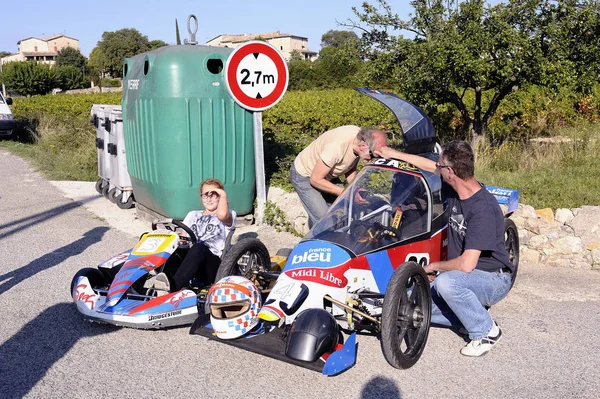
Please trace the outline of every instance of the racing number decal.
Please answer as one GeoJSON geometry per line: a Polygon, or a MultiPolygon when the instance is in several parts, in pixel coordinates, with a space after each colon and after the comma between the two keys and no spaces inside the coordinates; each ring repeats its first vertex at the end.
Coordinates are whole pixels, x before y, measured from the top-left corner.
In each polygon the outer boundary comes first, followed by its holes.
{"type": "Polygon", "coordinates": [[[430,258],[429,253],[408,253],[406,257],[405,262],[412,261],[416,262],[418,264],[423,267],[424,266],[430,263],[430,258]]]}
{"type": "Polygon", "coordinates": [[[278,294],[280,299],[280,300],[284,300],[291,295],[291,292],[295,285],[294,281],[289,283],[281,287],[274,287],[276,288],[273,292],[274,294],[278,294]]]}

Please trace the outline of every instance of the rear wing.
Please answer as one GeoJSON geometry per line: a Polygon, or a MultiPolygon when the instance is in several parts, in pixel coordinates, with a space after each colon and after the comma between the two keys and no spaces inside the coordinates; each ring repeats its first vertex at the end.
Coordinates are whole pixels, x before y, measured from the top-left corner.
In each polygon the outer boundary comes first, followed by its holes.
{"type": "Polygon", "coordinates": [[[518,203],[519,191],[511,189],[492,186],[486,186],[485,187],[490,193],[494,195],[499,204],[503,204],[508,205],[508,214],[513,213],[518,207],[518,203]]]}

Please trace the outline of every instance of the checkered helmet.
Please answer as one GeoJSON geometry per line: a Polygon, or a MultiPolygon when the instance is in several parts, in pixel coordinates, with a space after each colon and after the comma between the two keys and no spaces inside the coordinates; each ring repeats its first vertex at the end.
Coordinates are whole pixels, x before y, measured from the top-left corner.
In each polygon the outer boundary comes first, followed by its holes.
{"type": "Polygon", "coordinates": [[[217,337],[224,339],[232,339],[237,338],[245,334],[254,328],[259,323],[258,314],[262,305],[261,295],[259,290],[249,279],[239,276],[229,276],[220,280],[211,287],[208,293],[208,297],[211,323],[217,337]]]}

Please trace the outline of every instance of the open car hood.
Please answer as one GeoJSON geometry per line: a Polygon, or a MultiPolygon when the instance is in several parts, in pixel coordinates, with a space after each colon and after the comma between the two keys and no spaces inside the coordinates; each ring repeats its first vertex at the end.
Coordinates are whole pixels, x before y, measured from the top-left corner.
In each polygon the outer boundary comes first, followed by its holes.
{"type": "Polygon", "coordinates": [[[397,119],[401,129],[405,148],[405,152],[416,154],[434,152],[436,144],[438,140],[435,134],[432,122],[423,110],[392,93],[377,90],[362,88],[358,88],[357,91],[370,97],[378,101],[390,109],[397,119]]]}

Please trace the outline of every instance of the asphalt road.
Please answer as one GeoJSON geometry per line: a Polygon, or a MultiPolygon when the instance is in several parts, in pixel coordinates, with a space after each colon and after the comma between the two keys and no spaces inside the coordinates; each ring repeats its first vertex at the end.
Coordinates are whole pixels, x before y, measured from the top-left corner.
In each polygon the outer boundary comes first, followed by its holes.
{"type": "Polygon", "coordinates": [[[596,398],[600,397],[600,342],[597,338],[600,325],[600,272],[553,268],[522,264],[516,284],[507,298],[491,310],[505,337],[487,356],[474,359],[459,355],[464,340],[449,329],[432,328],[422,359],[410,370],[394,370],[384,360],[376,337],[360,335],[357,365],[340,376],[327,378],[316,373],[188,334],[188,327],[163,331],[142,331],[84,322],[71,301],[69,286],[72,277],[80,268],[91,266],[135,244],[135,238],[110,227],[105,221],[68,199],[18,158],[0,150],[0,397],[88,398],[115,397],[162,398],[167,397],[244,398],[273,397],[300,398],[316,397],[349,398],[596,398]]]}

